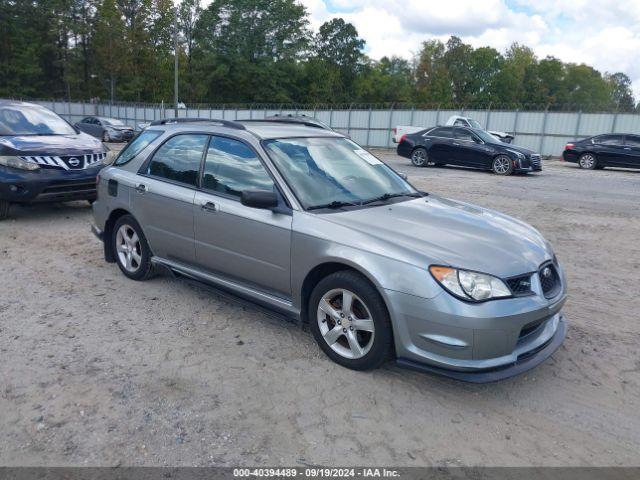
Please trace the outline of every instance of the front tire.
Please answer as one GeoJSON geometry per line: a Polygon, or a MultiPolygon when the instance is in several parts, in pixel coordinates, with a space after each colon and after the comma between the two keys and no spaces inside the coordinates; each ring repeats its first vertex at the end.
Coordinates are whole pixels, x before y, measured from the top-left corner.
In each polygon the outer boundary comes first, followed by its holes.
{"type": "Polygon", "coordinates": [[[151,252],[145,237],[140,226],[133,216],[129,215],[124,215],[117,220],[112,230],[111,243],[111,247],[118,266],[124,275],[133,280],[145,280],[151,277],[153,273],[151,261],[151,252]]]}
{"type": "Polygon", "coordinates": [[[10,202],[4,200],[0,200],[0,220],[2,220],[7,219],[9,215],[10,203],[10,202]]]}
{"type": "Polygon", "coordinates": [[[595,154],[589,153],[584,153],[579,157],[578,161],[578,165],[583,169],[588,169],[593,170],[598,167],[598,163],[597,158],[595,154]]]}
{"type": "Polygon", "coordinates": [[[105,144],[106,143],[110,142],[111,139],[107,131],[104,131],[102,140],[105,144]]]}
{"type": "Polygon", "coordinates": [[[508,156],[504,155],[499,155],[494,158],[492,165],[492,171],[498,175],[507,176],[512,174],[514,169],[512,161],[508,156]]]}
{"type": "Polygon", "coordinates": [[[419,167],[423,167],[427,166],[428,162],[428,154],[425,148],[419,147],[414,150],[411,155],[411,161],[414,166],[419,167]]]}
{"type": "Polygon", "coordinates": [[[390,318],[383,299],[372,284],[358,273],[347,271],[339,271],[321,280],[312,292],[308,307],[308,316],[311,330],[318,344],[328,357],[342,366],[355,370],[368,370],[377,368],[391,357],[393,350],[392,343],[393,339],[390,318]]]}

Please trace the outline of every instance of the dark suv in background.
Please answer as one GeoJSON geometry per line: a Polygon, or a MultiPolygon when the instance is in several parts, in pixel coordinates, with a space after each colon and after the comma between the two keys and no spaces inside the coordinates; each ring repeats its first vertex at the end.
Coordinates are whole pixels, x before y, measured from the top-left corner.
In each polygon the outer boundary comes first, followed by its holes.
{"type": "Polygon", "coordinates": [[[7,217],[11,203],[47,202],[78,200],[93,201],[96,197],[96,178],[108,153],[100,141],[78,130],[52,111],[37,104],[6,100],[0,100],[0,220],[7,217]]]}
{"type": "Polygon", "coordinates": [[[565,161],[576,163],[583,169],[600,169],[607,167],[640,168],[640,135],[626,134],[606,134],[592,137],[581,140],[568,143],[565,147],[562,157],[565,161]]]}
{"type": "Polygon", "coordinates": [[[503,143],[496,137],[481,129],[463,127],[446,126],[436,127],[405,135],[400,139],[397,149],[398,155],[411,159],[413,165],[420,167],[431,165],[455,165],[490,170],[499,175],[509,175],[513,173],[524,173],[542,170],[541,155],[527,149],[503,143]]]}

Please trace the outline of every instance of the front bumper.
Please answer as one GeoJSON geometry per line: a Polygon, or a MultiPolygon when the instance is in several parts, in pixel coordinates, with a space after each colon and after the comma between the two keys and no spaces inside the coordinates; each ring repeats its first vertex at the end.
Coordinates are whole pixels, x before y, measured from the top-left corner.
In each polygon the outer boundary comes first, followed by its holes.
{"type": "Polygon", "coordinates": [[[127,142],[131,140],[135,135],[135,132],[131,130],[118,130],[114,131],[109,131],[109,134],[111,141],[122,141],[127,142]]]}
{"type": "Polygon", "coordinates": [[[45,168],[35,171],[24,171],[8,167],[0,166],[0,199],[15,203],[48,202],[56,202],[78,200],[94,200],[96,196],[96,176],[104,166],[100,165],[95,167],[79,170],[67,170],[51,168],[45,168]]]}
{"type": "Polygon", "coordinates": [[[566,323],[562,315],[558,315],[557,326],[553,335],[550,339],[533,349],[517,355],[515,361],[506,365],[492,369],[475,371],[457,371],[429,365],[401,358],[397,359],[397,364],[401,367],[423,372],[436,374],[458,380],[474,383],[488,383],[503,380],[526,372],[534,368],[542,363],[552,355],[563,344],[566,334],[566,323]]]}
{"type": "MultiPolygon", "coordinates": [[[[540,294],[474,304],[460,302],[444,292],[429,299],[387,290],[385,296],[393,321],[395,345],[399,365],[441,374],[462,380],[481,382],[494,381],[521,373],[536,366],[553,353],[562,342],[565,334],[565,323],[561,311],[567,297],[564,288],[555,299],[547,300],[540,294]]],[[[538,291],[540,287],[535,279],[533,291],[538,291]]]]}

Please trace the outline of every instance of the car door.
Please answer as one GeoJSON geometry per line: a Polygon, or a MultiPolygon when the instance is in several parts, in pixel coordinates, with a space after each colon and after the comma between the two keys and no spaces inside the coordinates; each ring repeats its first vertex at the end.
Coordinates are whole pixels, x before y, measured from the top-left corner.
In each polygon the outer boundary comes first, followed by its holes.
{"type": "Polygon", "coordinates": [[[139,221],[154,255],[167,259],[189,264],[193,264],[195,259],[194,234],[194,217],[193,208],[201,163],[209,138],[206,134],[185,133],[172,136],[162,144],[142,166],[132,193],[131,203],[134,216],[139,221]]]}
{"type": "Polygon", "coordinates": [[[625,166],[625,161],[624,140],[622,135],[601,135],[593,139],[594,148],[598,161],[605,165],[614,166],[625,166]]]}
{"type": "Polygon", "coordinates": [[[640,135],[626,135],[623,149],[624,151],[624,161],[626,166],[633,168],[640,168],[640,135]]]}
{"type": "Polygon", "coordinates": [[[438,163],[454,163],[452,158],[453,154],[453,127],[438,127],[429,131],[423,136],[425,148],[427,148],[429,156],[429,160],[438,163]]]}
{"type": "Polygon", "coordinates": [[[92,130],[92,124],[91,126],[92,117],[86,117],[76,124],[76,126],[80,131],[93,135],[92,130]]]}
{"type": "Polygon", "coordinates": [[[290,277],[290,259],[292,215],[244,206],[240,200],[242,192],[246,190],[277,190],[274,182],[257,154],[251,147],[239,140],[220,136],[213,136],[207,150],[201,177],[201,189],[196,193],[194,210],[195,224],[195,252],[197,265],[211,273],[238,280],[266,292],[285,298],[291,296],[290,277]]]}
{"type": "Polygon", "coordinates": [[[468,129],[455,127],[454,136],[453,147],[455,147],[454,154],[458,165],[474,167],[480,167],[485,168],[487,161],[486,148],[481,140],[468,129]]]}

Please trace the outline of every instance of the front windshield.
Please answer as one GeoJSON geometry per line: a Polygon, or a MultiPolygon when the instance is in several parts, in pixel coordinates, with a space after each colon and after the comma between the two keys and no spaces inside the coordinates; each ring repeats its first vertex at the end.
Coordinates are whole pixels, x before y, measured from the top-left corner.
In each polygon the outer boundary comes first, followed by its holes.
{"type": "Polygon", "coordinates": [[[486,143],[499,143],[499,139],[491,134],[483,130],[475,130],[474,133],[478,136],[486,143]]]}
{"type": "Polygon", "coordinates": [[[124,124],[121,120],[109,118],[105,119],[103,119],[103,122],[107,125],[119,126],[123,126],[124,124]]]}
{"type": "Polygon", "coordinates": [[[348,204],[360,204],[384,196],[415,195],[419,193],[382,162],[353,142],[344,138],[289,138],[264,141],[264,146],[275,164],[290,186],[303,206],[307,209],[343,203],[348,204]]]}
{"type": "Polygon", "coordinates": [[[473,119],[468,119],[469,123],[472,128],[482,129],[482,128],[481,124],[477,121],[473,119]]]}
{"type": "Polygon", "coordinates": [[[72,135],[77,132],[65,121],[55,113],[43,107],[30,105],[12,105],[0,107],[0,135],[72,135]]]}

